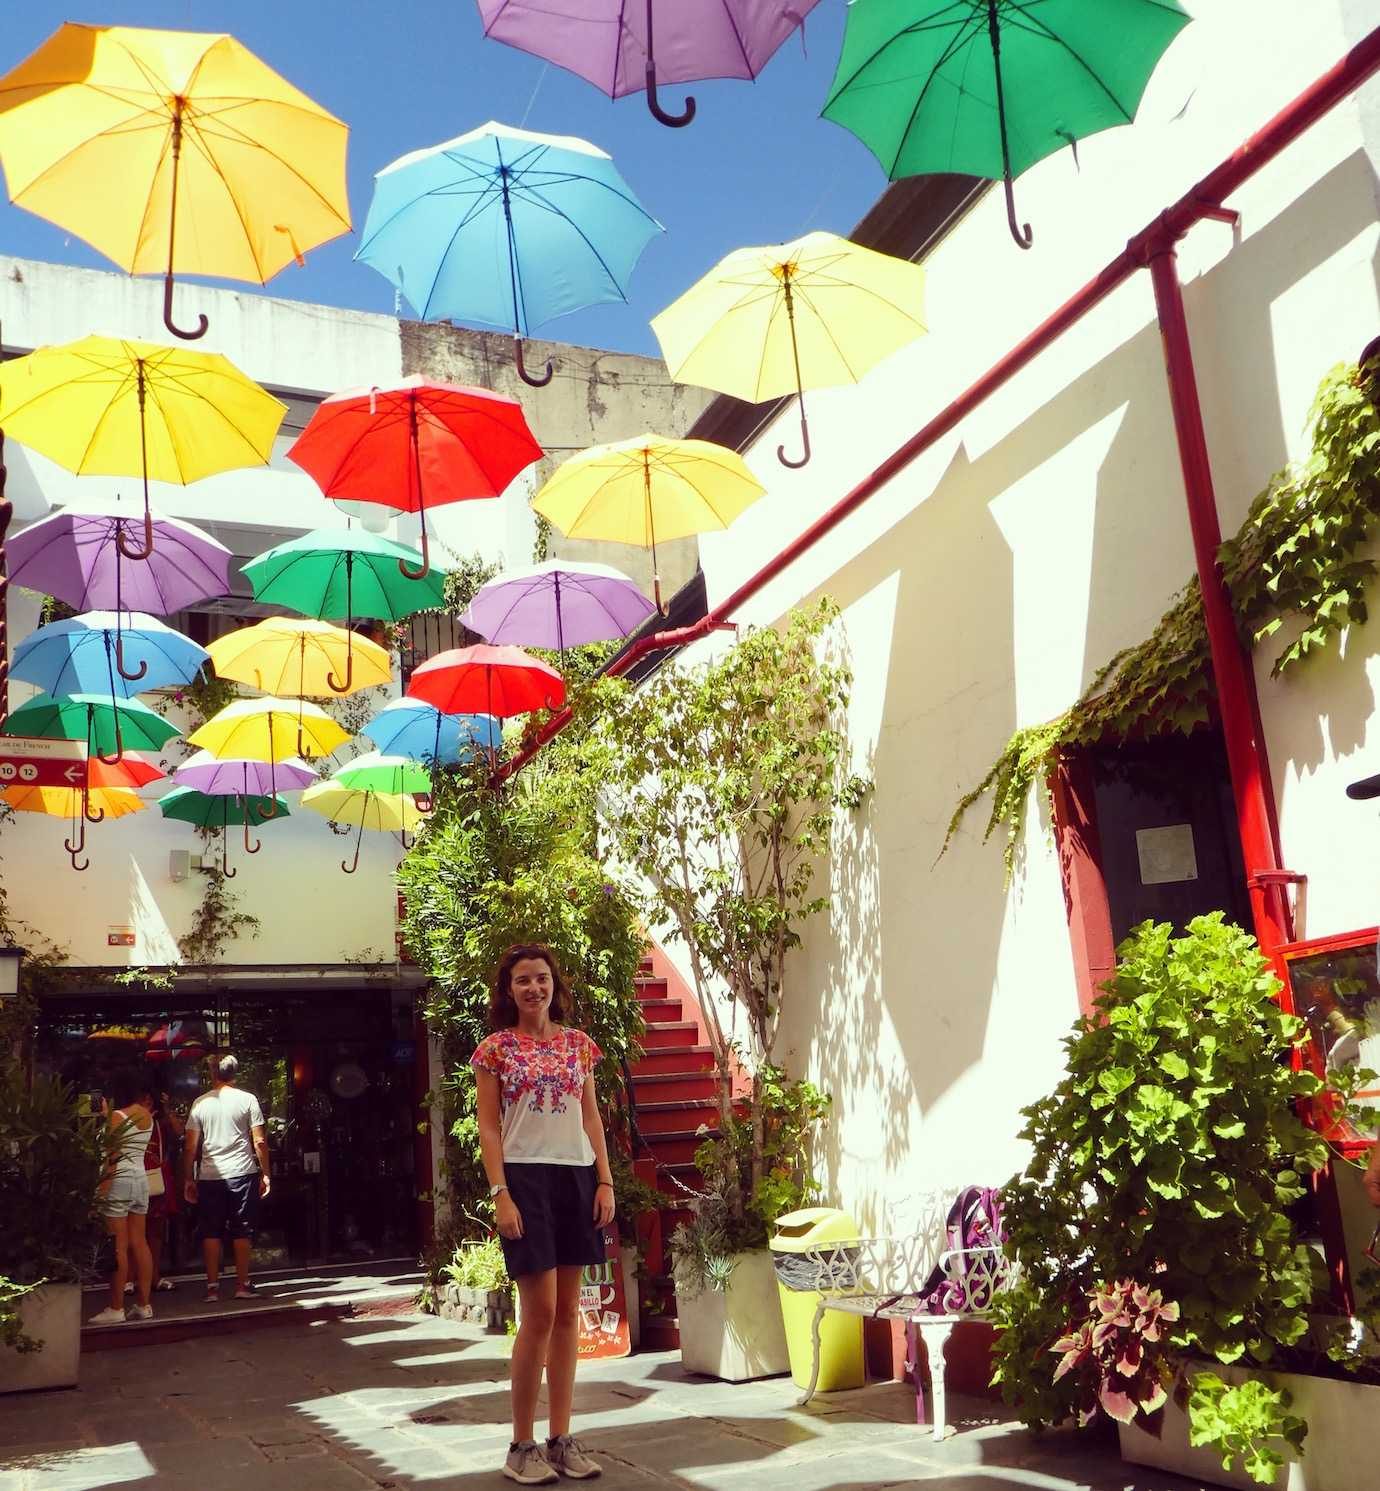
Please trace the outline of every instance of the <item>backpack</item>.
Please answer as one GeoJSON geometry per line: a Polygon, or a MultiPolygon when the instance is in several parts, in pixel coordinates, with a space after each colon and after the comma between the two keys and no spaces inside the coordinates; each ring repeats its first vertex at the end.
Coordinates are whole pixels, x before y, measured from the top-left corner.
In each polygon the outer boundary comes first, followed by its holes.
{"type": "Polygon", "coordinates": [[[948,1254],[931,1272],[917,1295],[916,1313],[937,1315],[981,1312],[990,1308],[993,1296],[1011,1266],[1003,1254],[969,1253],[968,1249],[1000,1248],[1005,1243],[1000,1192],[990,1187],[969,1186],[962,1189],[951,1206],[945,1224],[944,1251],[948,1254]]]}

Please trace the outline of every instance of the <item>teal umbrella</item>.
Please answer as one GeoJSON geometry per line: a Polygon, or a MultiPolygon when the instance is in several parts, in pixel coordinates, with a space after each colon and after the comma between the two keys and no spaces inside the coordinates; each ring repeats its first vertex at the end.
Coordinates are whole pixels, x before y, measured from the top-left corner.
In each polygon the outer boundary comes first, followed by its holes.
{"type": "Polygon", "coordinates": [[[245,852],[257,854],[262,844],[250,842],[249,828],[288,816],[286,800],[280,796],[205,793],[191,787],[176,787],[159,799],[159,808],[165,818],[188,822],[201,829],[223,831],[221,871],[226,878],[234,878],[238,871],[228,866],[228,827],[243,825],[245,852]]]}
{"type": "Polygon", "coordinates": [[[279,605],[309,617],[347,621],[359,617],[396,621],[423,609],[442,607],[444,599],[444,573],[429,573],[422,578],[410,578],[399,571],[400,561],[416,570],[423,560],[420,551],[364,530],[315,530],[273,548],[242,566],[258,601],[279,605]]]}
{"type": "Polygon", "coordinates": [[[121,760],[125,749],[157,749],[180,733],[175,726],[139,700],[118,698],[111,694],[74,693],[55,697],[40,693],[9,714],[4,733],[83,741],[104,762],[113,765],[121,760]]]}
{"type": "Polygon", "coordinates": [[[1017,225],[1013,178],[1054,151],[1108,127],[1132,122],[1151,74],[1172,40],[1190,19],[1178,0],[861,0],[850,6],[840,61],[823,114],[856,134],[878,158],[891,179],[935,173],[959,173],[1004,180],[1011,233],[1020,247],[1029,248],[1034,235],[1017,225]]]}

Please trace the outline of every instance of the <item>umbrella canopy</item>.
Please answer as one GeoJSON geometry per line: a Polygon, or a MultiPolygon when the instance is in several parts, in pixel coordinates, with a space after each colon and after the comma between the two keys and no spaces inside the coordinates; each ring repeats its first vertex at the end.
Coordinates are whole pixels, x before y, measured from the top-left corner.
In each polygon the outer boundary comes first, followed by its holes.
{"type": "Polygon", "coordinates": [[[170,615],[203,600],[229,593],[230,550],[193,525],[150,512],[155,551],[143,564],[125,564],[123,553],[140,522],[139,514],[121,501],[86,498],[76,507],[65,508],[27,526],[6,544],[9,581],[43,594],[53,595],[79,611],[128,609],[161,616],[170,615]]]}
{"type": "Polygon", "coordinates": [[[46,347],[0,365],[0,429],[77,475],[142,476],[143,486],[144,550],[126,548],[123,535],[116,535],[126,558],[147,559],[155,541],[148,489],[149,479],[185,484],[227,470],[267,464],[286,406],[249,379],[222,355],[93,335],[68,345],[46,347]]]}
{"type": "Polygon", "coordinates": [[[247,759],[275,763],[297,757],[325,756],[349,739],[349,732],[322,709],[302,700],[287,700],[271,697],[237,700],[226,706],[189,736],[188,741],[221,759],[247,759]]]}
{"type": "Polygon", "coordinates": [[[352,631],[315,619],[273,617],[215,639],[208,648],[216,673],[271,694],[328,696],[348,693],[391,681],[391,662],[385,649],[352,631]]]}
{"type": "Polygon", "coordinates": [[[502,719],[535,710],[560,708],[565,698],[565,683],[557,671],[517,647],[480,645],[438,653],[413,671],[406,693],[448,713],[479,712],[502,719]]]}
{"type": "Polygon", "coordinates": [[[1031,247],[1031,233],[1017,224],[1012,179],[1045,156],[1105,128],[1132,122],[1152,71],[1170,43],[1190,19],[1178,0],[1044,0],[1036,6],[1011,0],[870,0],[850,7],[841,55],[823,114],[853,132],[876,155],[890,178],[952,172],[1004,180],[1011,233],[1021,247],[1031,247]]]}
{"type": "Polygon", "coordinates": [[[11,712],[6,723],[6,734],[86,741],[89,751],[98,752],[110,765],[122,758],[126,748],[156,750],[178,735],[176,727],[138,699],[117,699],[108,694],[79,693],[55,698],[41,693],[11,712]]]}
{"type": "Polygon", "coordinates": [[[238,872],[228,864],[229,828],[242,827],[244,847],[248,854],[257,854],[262,846],[258,841],[251,842],[249,828],[290,815],[286,801],[278,796],[243,795],[232,793],[209,795],[189,786],[177,786],[159,799],[159,808],[165,818],[188,822],[201,829],[220,830],[222,834],[221,873],[226,878],[234,878],[238,872]]]}
{"type": "Polygon", "coordinates": [[[800,402],[805,458],[796,462],[777,452],[784,463],[796,467],[809,458],[809,436],[804,410],[804,391],[856,382],[878,362],[926,332],[923,316],[924,272],[920,265],[867,249],[831,233],[813,232],[786,244],[740,249],[730,254],[651,322],[673,378],[756,403],[795,393],[800,402]]]}
{"type": "Polygon", "coordinates": [[[355,873],[358,868],[364,830],[400,833],[406,845],[406,834],[421,821],[422,814],[411,796],[383,794],[374,791],[349,788],[333,778],[306,790],[301,799],[303,806],[333,822],[358,827],[358,832],[353,862],[341,861],[341,869],[348,874],[355,873]]]}
{"type": "Polygon", "coordinates": [[[501,724],[490,716],[475,714],[447,714],[420,699],[402,698],[391,701],[365,724],[361,733],[369,737],[383,752],[417,761],[455,764],[472,759],[477,749],[495,750],[501,742],[501,724]]]}
{"type": "MultiPolygon", "coordinates": [[[[61,786],[11,785],[0,790],[0,796],[14,811],[33,812],[76,820],[81,816],[83,809],[83,794],[81,788],[61,786]]],[[[147,805],[130,789],[118,787],[93,788],[89,794],[89,804],[99,809],[104,817],[117,818],[144,810],[147,805]]]]}
{"type": "Polygon", "coordinates": [[[199,1057],[211,1048],[212,1041],[206,1022],[200,1019],[177,1019],[155,1029],[148,1038],[145,1059],[153,1063],[199,1057]]]}
{"type": "Polygon", "coordinates": [[[164,320],[171,333],[193,339],[206,333],[206,318],[189,334],[172,323],[173,274],[196,273],[263,283],[312,247],[351,230],[346,178],[347,128],[228,35],[67,23],[0,81],[0,156],[12,201],[80,237],[130,273],[165,273],[164,320]]]}
{"type": "Polygon", "coordinates": [[[486,0],[478,0],[486,34],[577,73],[615,99],[645,88],[651,113],[662,123],[674,127],[689,124],[696,112],[695,100],[687,97],[683,114],[674,117],[661,108],[657,96],[658,82],[680,83],[718,78],[754,79],[779,47],[803,21],[819,0],[644,0],[486,0]]]}
{"type": "Polygon", "coordinates": [[[247,758],[220,759],[201,749],[172,773],[177,785],[192,788],[209,795],[238,794],[245,797],[269,797],[281,791],[301,790],[319,780],[316,770],[302,761],[292,758],[271,763],[247,758]]]}
{"type": "Polygon", "coordinates": [[[557,650],[625,636],[657,611],[632,580],[613,567],[558,560],[503,574],[481,587],[460,620],[491,643],[511,643],[557,650]]]}
{"type": "Polygon", "coordinates": [[[112,763],[88,756],[85,762],[85,772],[91,795],[102,789],[135,789],[165,777],[167,773],[131,751],[126,751],[120,760],[112,763]]]}
{"type": "Polygon", "coordinates": [[[400,572],[400,564],[419,568],[422,556],[417,550],[363,529],[342,530],[316,530],[270,549],[242,567],[258,601],[279,605],[307,616],[349,620],[360,616],[396,622],[421,609],[442,608],[444,600],[444,575],[438,572],[419,579],[400,572]]]}
{"type": "Polygon", "coordinates": [[[593,448],[565,460],[534,498],[531,506],[568,536],[605,540],[651,548],[656,606],[661,607],[660,578],[656,570],[655,543],[727,527],[766,490],[735,452],[707,441],[670,439],[646,433],[636,438],[593,448]]]}
{"type": "Polygon", "coordinates": [[[518,401],[480,389],[431,382],[411,376],[394,385],[348,390],[333,395],[319,405],[287,455],[311,475],[328,498],[374,502],[421,515],[422,567],[414,572],[400,562],[400,571],[409,578],[422,579],[429,571],[429,543],[425,519],[425,508],[456,501],[498,497],[524,468],[541,458],[543,450],[532,435],[518,401]]]}
{"type": "Polygon", "coordinates": [[[371,265],[401,290],[422,320],[450,319],[513,327],[516,367],[526,382],[543,387],[553,375],[529,376],[522,361],[521,341],[533,325],[597,303],[625,300],[628,280],[648,240],[663,229],[639,202],[606,153],[578,138],[538,134],[492,122],[450,141],[403,156],[375,176],[375,193],[355,257],[371,265]]]}
{"type": "Polygon", "coordinates": [[[356,758],[335,772],[332,780],[344,787],[390,796],[406,795],[425,796],[432,792],[431,774],[420,764],[404,756],[386,755],[379,752],[370,752],[356,758]]]}
{"type": "Polygon", "coordinates": [[[133,693],[191,681],[210,658],[206,650],[147,614],[98,611],[40,626],[15,648],[11,669],[12,677],[31,683],[51,695],[106,692],[128,698],[133,693]]]}

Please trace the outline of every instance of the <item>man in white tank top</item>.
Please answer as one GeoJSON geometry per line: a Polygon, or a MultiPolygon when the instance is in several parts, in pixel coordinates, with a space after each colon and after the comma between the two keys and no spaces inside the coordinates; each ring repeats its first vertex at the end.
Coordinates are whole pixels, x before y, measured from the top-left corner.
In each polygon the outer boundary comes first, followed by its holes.
{"type": "Polygon", "coordinates": [[[250,1254],[260,1201],[270,1193],[270,1164],[264,1117],[257,1097],[235,1087],[239,1064],[233,1054],[210,1058],[214,1086],[194,1103],[187,1122],[184,1149],[184,1192],[186,1200],[198,1207],[198,1224],[207,1276],[207,1300],[218,1300],[223,1233],[231,1236],[237,1279],[235,1299],[254,1297],[249,1275],[250,1254]]]}

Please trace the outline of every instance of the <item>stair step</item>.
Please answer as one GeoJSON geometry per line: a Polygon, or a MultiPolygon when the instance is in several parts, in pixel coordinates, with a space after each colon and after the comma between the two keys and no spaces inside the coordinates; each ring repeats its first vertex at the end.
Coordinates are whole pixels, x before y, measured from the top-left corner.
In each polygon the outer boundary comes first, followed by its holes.
{"type": "Polygon", "coordinates": [[[639,1112],[643,1107],[669,1101],[717,1101],[719,1086],[717,1075],[712,1071],[689,1071],[642,1074],[634,1074],[633,1090],[639,1112]]]}
{"type": "Polygon", "coordinates": [[[692,1048],[697,1041],[698,1029],[694,1022],[674,1021],[648,1022],[642,1038],[643,1050],[684,1049],[692,1048]]]}
{"type": "Polygon", "coordinates": [[[684,1074],[714,1070],[714,1054],[712,1048],[706,1045],[692,1045],[681,1048],[667,1048],[650,1051],[637,1058],[630,1067],[635,1079],[657,1075],[684,1074]]]}
{"type": "Polygon", "coordinates": [[[663,978],[639,978],[635,980],[635,990],[637,997],[641,1000],[670,997],[668,981],[663,978]]]}
{"type": "Polygon", "coordinates": [[[636,1121],[639,1131],[648,1138],[656,1134],[697,1129],[701,1124],[717,1129],[719,1108],[716,1099],[690,1098],[638,1104],[636,1121]]]}
{"type": "Polygon", "coordinates": [[[693,1131],[679,1131],[674,1133],[644,1132],[642,1136],[647,1148],[657,1164],[664,1165],[691,1163],[696,1152],[705,1139],[693,1131]]]}
{"type": "Polygon", "coordinates": [[[680,999],[666,998],[649,998],[638,1001],[644,1019],[649,1023],[681,1022],[684,1013],[683,1003],[680,999]]]}

